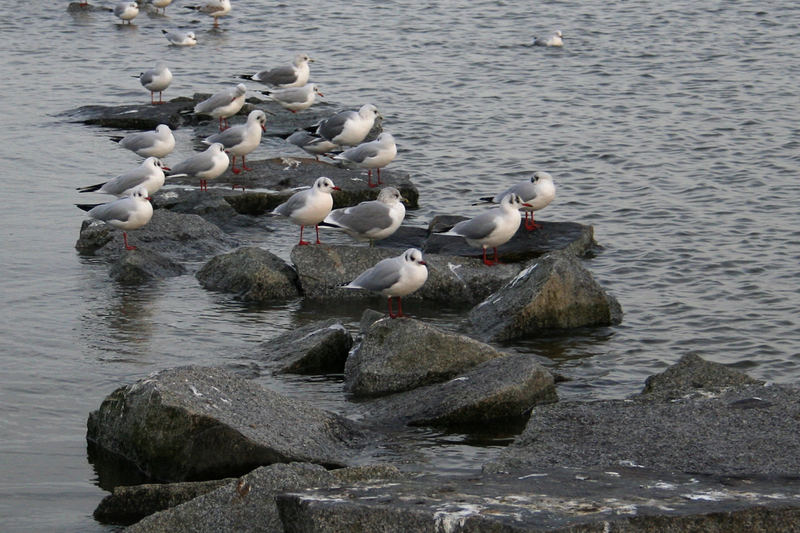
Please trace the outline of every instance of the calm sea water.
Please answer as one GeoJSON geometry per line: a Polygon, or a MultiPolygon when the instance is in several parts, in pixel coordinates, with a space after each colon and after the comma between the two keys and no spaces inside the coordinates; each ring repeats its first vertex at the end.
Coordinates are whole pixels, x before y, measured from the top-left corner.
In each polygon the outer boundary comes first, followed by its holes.
{"type": "MultiPolygon", "coordinates": [[[[573,380],[559,386],[562,399],[621,398],[639,390],[644,379],[690,352],[740,368],[767,381],[791,383],[800,377],[800,282],[799,150],[800,8],[796,2],[576,2],[468,1],[421,2],[367,1],[300,4],[237,0],[219,31],[176,1],[165,17],[140,14],[134,27],[120,27],[110,13],[68,14],[65,2],[0,2],[4,16],[0,145],[3,163],[0,349],[0,517],[5,531],[106,531],[90,514],[104,494],[86,457],[85,418],[114,389],[159,369],[184,364],[245,364],[257,343],[306,321],[335,316],[354,326],[363,308],[314,307],[299,301],[270,307],[245,306],[224,295],[203,291],[192,275],[132,288],[111,282],[106,265],[74,251],[82,218],[74,188],[106,180],[138,164],[136,157],[107,141],[109,131],[66,122],[58,113],[83,105],[146,102],[149,96],[132,77],[163,57],[176,76],[165,97],[214,91],[233,82],[234,75],[284,63],[301,50],[313,56],[312,75],[330,102],[344,109],[375,102],[385,117],[384,127],[397,137],[401,152],[392,167],[410,172],[421,192],[421,206],[407,222],[422,225],[435,213],[477,214],[470,200],[496,191],[542,168],[555,176],[559,197],[538,218],[592,224],[603,251],[586,263],[600,283],[621,301],[626,315],[620,327],[585,330],[505,346],[529,354],[573,380]],[[159,30],[174,27],[196,30],[200,44],[192,49],[169,49],[159,30]],[[565,33],[563,50],[528,46],[534,35],[545,36],[558,28],[565,33]]],[[[473,437],[417,430],[421,469],[475,468],[497,448],[473,437]]],[[[279,378],[266,385],[348,414],[338,379],[279,378]]],[[[407,310],[443,328],[460,329],[463,309],[412,309],[407,310]]],[[[253,155],[253,159],[300,153],[270,138],[253,155]]],[[[286,258],[296,236],[272,236],[259,244],[286,258]]],[[[166,162],[179,160],[191,152],[192,131],[178,130],[178,149],[166,162]]]]}

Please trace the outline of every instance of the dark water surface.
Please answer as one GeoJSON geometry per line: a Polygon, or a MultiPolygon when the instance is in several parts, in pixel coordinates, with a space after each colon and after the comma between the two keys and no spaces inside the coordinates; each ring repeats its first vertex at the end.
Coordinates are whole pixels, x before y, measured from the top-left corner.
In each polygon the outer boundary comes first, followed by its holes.
{"type": "MultiPolygon", "coordinates": [[[[69,14],[65,2],[0,2],[4,12],[0,146],[3,162],[1,351],[0,400],[0,516],[3,531],[103,531],[90,514],[104,494],[86,457],[85,418],[115,388],[163,368],[189,363],[245,365],[258,342],[312,320],[335,316],[355,326],[363,307],[314,307],[299,301],[271,307],[250,307],[202,289],[191,275],[132,288],[113,283],[104,262],[79,256],[74,249],[82,219],[74,187],[101,182],[138,164],[137,157],[107,141],[109,131],[66,122],[59,113],[82,105],[146,102],[149,96],[132,77],[163,57],[176,76],[165,97],[215,91],[234,82],[233,75],[287,62],[298,51],[313,56],[312,78],[336,107],[356,108],[367,101],[378,105],[401,150],[392,167],[410,172],[421,193],[421,207],[407,221],[422,226],[435,213],[477,214],[470,200],[495,192],[541,168],[554,175],[559,197],[537,218],[592,224],[603,251],[586,263],[600,283],[620,300],[626,315],[620,327],[584,330],[511,344],[505,348],[530,354],[573,380],[559,386],[562,399],[621,398],[639,390],[644,379],[690,352],[740,368],[767,381],[791,383],[800,377],[800,223],[798,171],[800,167],[800,4],[791,2],[637,2],[528,2],[500,1],[279,3],[238,0],[219,31],[175,2],[165,17],[140,14],[134,27],[120,27],[110,13],[69,14]],[[169,48],[159,30],[174,27],[196,30],[200,44],[190,49],[169,48]],[[559,28],[565,33],[563,50],[527,46],[534,34],[543,36],[559,28]]],[[[476,468],[508,440],[416,430],[419,468],[433,470],[476,468]]],[[[339,379],[280,378],[264,384],[347,415],[339,379]]],[[[407,311],[444,328],[459,330],[464,314],[460,309],[421,309],[409,302],[407,311]]],[[[297,234],[270,234],[257,244],[287,258],[297,234]]],[[[267,138],[252,159],[301,153],[267,138]]],[[[166,162],[178,162],[192,151],[192,131],[177,131],[178,147],[166,162]]]]}

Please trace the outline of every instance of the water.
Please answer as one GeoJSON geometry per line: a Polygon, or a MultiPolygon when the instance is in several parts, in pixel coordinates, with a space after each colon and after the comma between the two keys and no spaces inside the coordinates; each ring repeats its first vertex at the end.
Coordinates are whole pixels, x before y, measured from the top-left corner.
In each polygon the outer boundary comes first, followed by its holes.
{"type": "MultiPolygon", "coordinates": [[[[569,399],[621,398],[640,390],[644,379],[690,352],[740,368],[764,380],[791,384],[800,376],[798,169],[800,165],[798,103],[800,8],[796,3],[716,2],[577,2],[452,1],[424,3],[361,0],[321,5],[238,1],[218,32],[210,32],[210,21],[173,4],[166,18],[141,14],[132,28],[120,28],[110,13],[68,14],[65,3],[0,1],[4,13],[0,144],[5,202],[2,216],[2,375],[0,379],[0,513],[5,531],[108,531],[90,517],[103,494],[85,454],[85,419],[113,389],[160,369],[187,363],[241,365],[259,342],[299,324],[334,315],[355,326],[362,308],[317,308],[299,301],[273,306],[246,306],[200,288],[192,275],[129,289],[110,281],[106,265],[74,251],[82,217],[73,188],[106,180],[138,164],[135,157],[107,141],[108,130],[65,122],[59,113],[83,105],[146,102],[149,97],[133,76],[163,57],[176,76],[165,97],[219,90],[239,74],[286,62],[300,50],[313,56],[312,77],[329,101],[344,109],[375,102],[385,117],[384,127],[397,137],[401,152],[392,167],[410,172],[421,193],[421,206],[408,220],[421,226],[435,213],[478,213],[469,200],[499,190],[541,168],[554,175],[559,197],[539,218],[592,224],[603,250],[586,264],[598,281],[620,300],[626,315],[620,327],[583,330],[515,343],[504,348],[530,354],[572,380],[559,386],[559,395],[569,399]],[[200,44],[192,49],[168,49],[161,28],[196,28],[200,44]],[[567,46],[560,50],[526,46],[533,37],[562,29],[567,46]]],[[[420,429],[409,433],[419,439],[420,467],[432,470],[475,468],[509,438],[487,439],[420,429]]],[[[275,379],[269,386],[347,414],[338,379],[275,379]]],[[[413,309],[407,310],[443,328],[461,329],[463,309],[413,309]]],[[[252,158],[300,154],[270,138],[252,158]]],[[[271,235],[259,244],[287,258],[294,239],[271,235]]],[[[179,161],[192,151],[192,131],[178,130],[178,149],[167,161],[179,161]]]]}

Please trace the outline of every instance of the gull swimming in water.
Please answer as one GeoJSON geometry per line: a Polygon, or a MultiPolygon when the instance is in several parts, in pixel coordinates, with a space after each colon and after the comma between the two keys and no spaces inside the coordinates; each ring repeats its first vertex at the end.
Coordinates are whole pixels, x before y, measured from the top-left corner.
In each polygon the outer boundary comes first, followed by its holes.
{"type": "Polygon", "coordinates": [[[184,32],[176,31],[168,31],[162,29],[162,32],[171,45],[180,46],[193,46],[197,44],[195,32],[191,31],[184,32]]]}
{"type": "Polygon", "coordinates": [[[546,39],[540,39],[534,36],[533,44],[537,46],[542,46],[559,47],[563,46],[563,39],[562,32],[558,29],[555,33],[546,39]]]}
{"type": "Polygon", "coordinates": [[[291,221],[301,227],[299,245],[309,245],[309,241],[303,241],[303,230],[305,226],[315,225],[317,238],[315,244],[320,244],[318,224],[322,222],[331,211],[333,204],[332,191],[341,189],[335,185],[329,177],[319,177],[311,188],[295,193],[284,203],[276,207],[271,213],[288,217],[291,221]]]}
{"type": "Polygon", "coordinates": [[[108,203],[98,204],[75,204],[81,209],[88,212],[89,217],[102,221],[118,229],[122,229],[125,249],[132,250],[136,247],[128,245],[127,236],[127,231],[140,228],[148,223],[153,216],[153,208],[146,187],[141,185],[131,191],[127,196],[108,203]]]}
{"type": "Polygon", "coordinates": [[[403,317],[402,304],[402,297],[412,293],[420,288],[426,281],[428,277],[427,267],[420,251],[414,248],[410,248],[399,256],[383,259],[373,267],[365,271],[354,280],[342,288],[351,289],[363,289],[379,293],[388,298],[388,308],[390,318],[403,317]],[[398,311],[395,315],[392,310],[392,297],[397,297],[398,305],[398,311]]]}

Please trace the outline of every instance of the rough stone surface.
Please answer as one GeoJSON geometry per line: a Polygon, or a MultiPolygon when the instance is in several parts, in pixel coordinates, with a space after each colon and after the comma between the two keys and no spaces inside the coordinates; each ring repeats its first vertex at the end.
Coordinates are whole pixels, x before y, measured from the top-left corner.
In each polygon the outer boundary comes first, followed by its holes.
{"type": "Polygon", "coordinates": [[[604,326],[618,324],[622,321],[622,309],[616,299],[604,291],[573,254],[558,252],[547,255],[532,263],[501,289],[471,310],[468,316],[478,337],[486,340],[501,341],[528,336],[535,336],[544,330],[590,326],[604,326]]]}
{"type": "Polygon", "coordinates": [[[695,392],[699,389],[711,391],[717,391],[726,387],[735,387],[752,384],[763,385],[763,381],[754,379],[746,374],[718,363],[707,361],[694,354],[687,354],[676,363],[662,373],[648,377],[641,393],[642,397],[649,397],[661,399],[673,399],[695,392]]]}
{"type": "Polygon", "coordinates": [[[353,338],[340,321],[333,319],[313,323],[293,330],[286,334],[280,335],[261,344],[257,358],[265,362],[267,366],[283,373],[315,374],[343,372],[348,354],[353,345],[353,338]]]}
{"type": "Polygon", "coordinates": [[[370,416],[386,421],[393,420],[413,425],[463,426],[480,424],[484,428],[491,425],[504,425],[511,421],[525,421],[534,405],[558,401],[552,375],[528,355],[515,354],[498,357],[479,364],[468,371],[449,381],[419,388],[363,404],[370,416]]]}
{"type": "Polygon", "coordinates": [[[143,248],[132,250],[123,250],[118,258],[110,265],[109,273],[112,278],[121,283],[131,285],[137,285],[151,280],[168,278],[185,274],[186,270],[182,265],[173,261],[168,258],[143,248]]]}
{"type": "Polygon", "coordinates": [[[413,389],[417,387],[450,379],[478,364],[503,354],[492,347],[461,335],[447,333],[425,323],[409,318],[390,319],[386,318],[372,324],[365,334],[359,346],[354,349],[345,366],[345,390],[357,396],[375,396],[413,389]]]}
{"type": "Polygon", "coordinates": [[[277,299],[287,299],[299,297],[299,286],[296,272],[280,258],[268,251],[255,247],[244,247],[232,252],[214,257],[197,272],[196,276],[203,287],[212,290],[233,293],[242,301],[262,302],[277,299]]]}
{"type": "Polygon", "coordinates": [[[354,423],[335,415],[260,387],[254,383],[219,369],[190,366],[166,370],[115,391],[89,416],[87,438],[90,444],[125,458],[151,477],[165,481],[191,481],[237,476],[258,466],[280,462],[303,461],[334,467],[346,465],[364,437],[354,423]]]}

